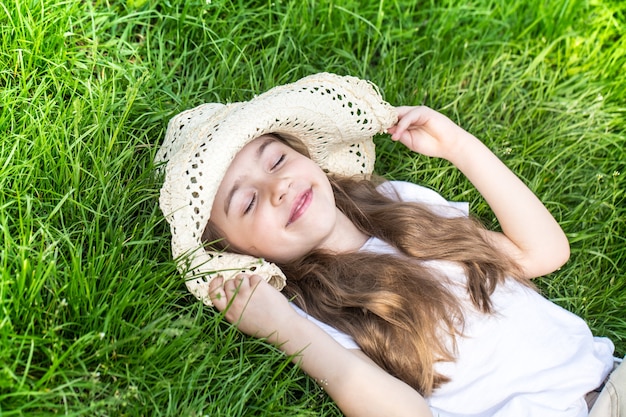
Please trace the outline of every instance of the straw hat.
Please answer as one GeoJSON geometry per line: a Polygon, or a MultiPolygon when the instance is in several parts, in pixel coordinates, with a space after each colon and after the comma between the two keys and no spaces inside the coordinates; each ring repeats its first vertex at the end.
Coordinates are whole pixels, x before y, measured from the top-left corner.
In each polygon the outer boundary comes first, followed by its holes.
{"type": "Polygon", "coordinates": [[[279,290],[285,286],[285,277],[276,265],[254,257],[226,252],[212,252],[204,248],[202,238],[219,185],[236,154],[250,141],[265,134],[274,133],[298,138],[307,146],[312,159],[327,171],[348,176],[372,174],[375,160],[373,135],[383,132],[397,121],[395,109],[384,101],[375,86],[369,82],[348,76],[320,73],[303,78],[296,82],[276,87],[246,102],[227,104],[212,103],[204,104],[176,115],[169,122],[164,141],[155,158],[165,176],[160,195],[160,207],[170,225],[172,236],[172,253],[191,293],[206,304],[211,305],[208,290],[210,280],[219,275],[228,280],[241,272],[259,274],[279,290]]]}

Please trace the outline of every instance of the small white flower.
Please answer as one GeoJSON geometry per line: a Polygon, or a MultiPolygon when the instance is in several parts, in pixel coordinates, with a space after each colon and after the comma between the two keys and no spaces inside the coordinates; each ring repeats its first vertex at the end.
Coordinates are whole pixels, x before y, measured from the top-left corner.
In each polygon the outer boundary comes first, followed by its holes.
{"type": "Polygon", "coordinates": [[[99,338],[102,340],[103,338],[104,340],[105,334],[104,332],[100,332],[99,334],[99,338]]]}

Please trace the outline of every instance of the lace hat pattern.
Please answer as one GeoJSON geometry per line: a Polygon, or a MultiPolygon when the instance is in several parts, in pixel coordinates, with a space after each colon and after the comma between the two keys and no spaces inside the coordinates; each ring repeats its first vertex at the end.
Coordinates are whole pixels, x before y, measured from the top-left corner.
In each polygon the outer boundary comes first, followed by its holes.
{"type": "Polygon", "coordinates": [[[372,174],[375,160],[374,134],[382,133],[397,121],[396,110],[383,100],[376,86],[369,82],[355,77],[321,73],[308,76],[293,83],[275,87],[247,101],[229,104],[209,103],[179,113],[170,120],[163,143],[155,158],[155,162],[164,174],[164,182],[160,192],[160,207],[169,224],[172,235],[172,254],[190,292],[207,305],[211,305],[208,288],[211,280],[218,275],[230,280],[241,272],[259,274],[279,290],[285,286],[285,276],[275,264],[246,255],[206,250],[202,238],[219,185],[236,154],[249,142],[262,135],[273,133],[297,138],[307,146],[312,160],[329,172],[350,176],[372,174]]]}

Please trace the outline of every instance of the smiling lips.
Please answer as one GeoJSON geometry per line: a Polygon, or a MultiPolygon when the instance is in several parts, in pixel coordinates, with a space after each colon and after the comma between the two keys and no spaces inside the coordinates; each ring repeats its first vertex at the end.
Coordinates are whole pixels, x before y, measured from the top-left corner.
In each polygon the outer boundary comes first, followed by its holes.
{"type": "Polygon", "coordinates": [[[295,200],[291,211],[287,226],[296,221],[306,211],[312,200],[312,189],[310,188],[304,192],[299,195],[295,200]]]}

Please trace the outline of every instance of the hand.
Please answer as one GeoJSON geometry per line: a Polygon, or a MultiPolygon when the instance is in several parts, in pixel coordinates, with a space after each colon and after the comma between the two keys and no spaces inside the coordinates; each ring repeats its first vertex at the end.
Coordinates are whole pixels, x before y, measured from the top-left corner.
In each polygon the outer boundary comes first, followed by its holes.
{"type": "Polygon", "coordinates": [[[473,137],[445,116],[425,106],[410,107],[405,106],[396,108],[398,115],[398,120],[397,124],[388,129],[393,141],[399,141],[413,151],[427,156],[444,158],[448,160],[452,159],[454,154],[459,152],[463,144],[463,136],[473,137]]]}
{"type": "Polygon", "coordinates": [[[277,290],[258,275],[239,274],[233,279],[225,281],[220,277],[213,279],[209,287],[209,295],[215,307],[221,311],[225,311],[225,318],[231,323],[236,325],[240,331],[248,335],[261,338],[268,338],[269,342],[275,344],[280,343],[277,339],[277,332],[281,327],[281,323],[285,323],[292,314],[298,314],[289,305],[286,298],[277,290]]]}

